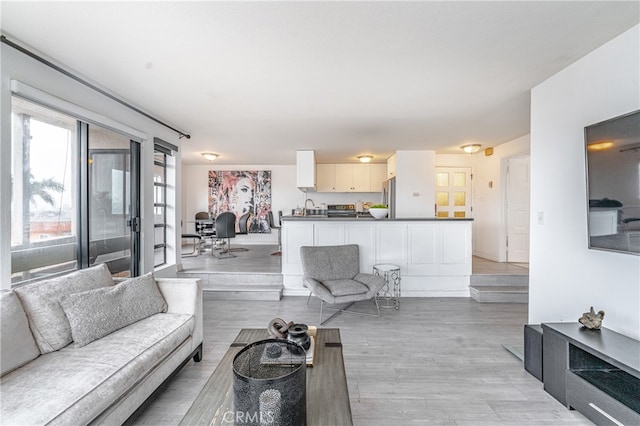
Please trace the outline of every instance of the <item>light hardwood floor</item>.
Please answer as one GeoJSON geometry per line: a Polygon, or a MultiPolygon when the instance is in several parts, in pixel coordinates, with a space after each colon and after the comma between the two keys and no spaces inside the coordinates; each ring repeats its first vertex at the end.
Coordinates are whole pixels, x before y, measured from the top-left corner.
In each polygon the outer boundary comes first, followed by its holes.
{"type": "MultiPolygon", "coordinates": [[[[502,347],[507,345],[521,351],[523,346],[523,326],[527,320],[527,304],[480,304],[466,298],[403,298],[400,310],[384,310],[380,318],[342,314],[325,325],[340,328],[354,424],[363,426],[392,425],[587,425],[592,424],[577,412],[568,410],[545,392],[541,383],[525,371],[521,361],[502,347]]],[[[198,364],[190,361],[163,392],[135,422],[139,425],[177,425],[240,329],[265,327],[272,318],[279,317],[287,320],[317,325],[318,311],[316,306],[306,307],[306,297],[286,297],[279,301],[219,301],[205,294],[204,313],[204,360],[198,364]]],[[[362,302],[356,306],[366,311],[374,307],[368,302],[362,302]]]]}

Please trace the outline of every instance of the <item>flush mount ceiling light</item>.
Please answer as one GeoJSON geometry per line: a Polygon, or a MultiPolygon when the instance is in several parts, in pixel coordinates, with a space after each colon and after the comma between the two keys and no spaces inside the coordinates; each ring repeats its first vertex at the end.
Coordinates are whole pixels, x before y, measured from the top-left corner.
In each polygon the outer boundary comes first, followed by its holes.
{"type": "Polygon", "coordinates": [[[460,147],[464,152],[469,154],[473,154],[477,153],[480,149],[481,148],[481,144],[468,144],[460,147]]]}
{"type": "Polygon", "coordinates": [[[211,161],[212,161],[218,158],[219,155],[215,153],[203,153],[201,154],[206,160],[211,161]]]}
{"type": "Polygon", "coordinates": [[[371,161],[373,158],[373,156],[369,155],[361,155],[363,156],[358,156],[359,161],[363,163],[367,163],[371,161]]]}

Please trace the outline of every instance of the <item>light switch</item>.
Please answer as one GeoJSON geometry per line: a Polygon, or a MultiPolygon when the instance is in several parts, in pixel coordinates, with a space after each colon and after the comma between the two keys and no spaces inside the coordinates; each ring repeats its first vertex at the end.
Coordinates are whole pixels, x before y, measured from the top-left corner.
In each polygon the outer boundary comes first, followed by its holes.
{"type": "Polygon", "coordinates": [[[537,212],[537,221],[538,225],[544,225],[544,212],[537,212]]]}

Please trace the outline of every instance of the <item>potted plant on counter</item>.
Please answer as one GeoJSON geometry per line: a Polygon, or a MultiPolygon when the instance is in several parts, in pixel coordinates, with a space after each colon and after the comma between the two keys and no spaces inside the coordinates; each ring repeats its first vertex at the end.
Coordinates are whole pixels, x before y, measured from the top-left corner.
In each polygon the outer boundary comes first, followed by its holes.
{"type": "Polygon", "coordinates": [[[381,219],[387,216],[388,212],[388,209],[386,205],[382,204],[376,204],[369,207],[369,213],[376,219],[381,219]]]}

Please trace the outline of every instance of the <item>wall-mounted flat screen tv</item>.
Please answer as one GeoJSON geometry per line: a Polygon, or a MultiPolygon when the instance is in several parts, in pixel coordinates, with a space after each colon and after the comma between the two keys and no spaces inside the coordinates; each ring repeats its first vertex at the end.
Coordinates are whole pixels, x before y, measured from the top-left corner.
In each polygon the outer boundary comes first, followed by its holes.
{"type": "Polygon", "coordinates": [[[585,127],[588,204],[588,230],[589,248],[627,253],[640,255],[640,110],[585,127]]]}

